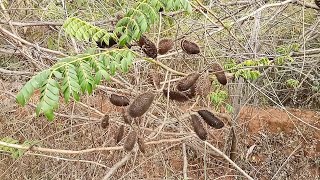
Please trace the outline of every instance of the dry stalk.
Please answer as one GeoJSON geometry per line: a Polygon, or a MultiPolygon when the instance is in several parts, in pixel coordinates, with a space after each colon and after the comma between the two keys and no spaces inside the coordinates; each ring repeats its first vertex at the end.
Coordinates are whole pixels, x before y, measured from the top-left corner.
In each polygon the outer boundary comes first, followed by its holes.
{"type": "MultiPolygon", "coordinates": [[[[122,150],[123,148],[122,146],[106,147],[93,148],[81,150],[73,150],[55,149],[47,148],[32,146],[25,146],[17,144],[13,144],[1,141],[0,140],[0,145],[3,146],[19,149],[34,151],[44,152],[49,153],[71,154],[82,154],[100,151],[109,151],[122,150]]],[[[184,140],[188,139],[192,137],[192,135],[188,136],[187,136],[180,138],[168,139],[164,139],[157,141],[152,141],[144,143],[147,145],[150,145],[166,143],[180,142],[184,140]]]]}

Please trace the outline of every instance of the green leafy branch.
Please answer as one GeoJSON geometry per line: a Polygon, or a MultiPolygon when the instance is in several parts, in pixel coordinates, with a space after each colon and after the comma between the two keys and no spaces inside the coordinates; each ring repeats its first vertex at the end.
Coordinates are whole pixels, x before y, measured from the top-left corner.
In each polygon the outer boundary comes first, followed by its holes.
{"type": "Polygon", "coordinates": [[[299,84],[299,81],[295,79],[289,78],[291,79],[286,80],[286,85],[290,88],[297,88],[299,84]]]}
{"type": "MultiPolygon", "coordinates": [[[[24,149],[20,149],[6,146],[2,145],[0,145],[0,150],[4,151],[11,154],[12,157],[16,159],[22,156],[26,150],[24,149]]],[[[0,141],[5,143],[12,144],[19,144],[19,141],[10,137],[5,137],[0,140],[0,141]]],[[[32,142],[34,141],[25,141],[22,145],[22,146],[29,147],[37,143],[36,141],[32,142]]]]}
{"type": "Polygon", "coordinates": [[[260,58],[262,59],[254,60],[247,60],[241,63],[237,64],[235,60],[231,59],[230,59],[224,64],[224,68],[233,73],[234,73],[235,78],[237,78],[241,77],[247,80],[251,80],[252,81],[258,79],[261,75],[260,71],[252,69],[252,67],[267,66],[272,62],[267,58],[260,58]]]}
{"type": "Polygon", "coordinates": [[[16,99],[18,103],[24,106],[28,101],[35,91],[35,90],[40,89],[41,96],[40,97],[40,101],[37,105],[36,111],[37,115],[42,113],[50,120],[54,120],[54,112],[57,108],[58,110],[60,93],[62,94],[66,102],[69,102],[72,96],[77,101],[79,101],[81,93],[87,93],[91,94],[98,84],[101,82],[102,78],[110,81],[110,76],[114,76],[117,70],[124,72],[127,72],[135,56],[131,50],[125,49],[116,49],[114,50],[97,53],[93,50],[86,52],[88,53],[63,58],[50,68],[41,72],[28,81],[18,94],[16,99]]]}
{"type": "Polygon", "coordinates": [[[64,22],[63,27],[65,31],[65,33],[75,38],[80,41],[98,41],[105,42],[107,46],[109,43],[110,38],[114,39],[118,38],[114,35],[116,34],[111,33],[104,29],[94,26],[89,23],[77,18],[73,17],[71,17],[64,22]]]}
{"type": "MultiPolygon", "coordinates": [[[[90,95],[103,78],[107,80],[119,70],[123,72],[127,72],[135,56],[133,51],[126,49],[115,49],[109,51],[98,53],[92,50],[85,53],[60,59],[60,61],[50,68],[41,72],[28,81],[18,94],[16,99],[19,104],[25,105],[37,89],[40,89],[40,102],[37,104],[36,111],[37,116],[43,113],[49,121],[54,119],[54,112],[59,106],[61,92],[66,102],[69,102],[71,97],[79,102],[80,95],[87,92],[90,95]]],[[[188,0],[142,0],[129,9],[122,19],[118,22],[114,31],[110,32],[101,28],[92,25],[80,19],[73,17],[66,20],[63,27],[67,34],[81,41],[88,41],[103,42],[108,46],[112,39],[121,46],[128,44],[132,41],[140,39],[143,33],[149,30],[152,25],[159,20],[159,10],[172,11],[183,9],[191,13],[192,9],[188,0]]]]}
{"type": "Polygon", "coordinates": [[[78,40],[85,41],[96,41],[105,42],[108,46],[111,38],[118,43],[120,47],[130,43],[135,40],[139,40],[143,33],[147,32],[154,23],[158,22],[159,18],[159,13],[158,13],[161,9],[167,11],[174,11],[182,9],[186,10],[187,12],[191,12],[192,8],[188,0],[145,0],[138,2],[131,8],[127,12],[122,19],[119,20],[113,32],[113,33],[107,31],[98,27],[92,25],[86,22],[74,17],[70,18],[66,20],[63,26],[66,33],[78,40]]]}
{"type": "Polygon", "coordinates": [[[210,94],[210,98],[211,102],[217,112],[218,110],[219,112],[219,108],[223,107],[228,111],[226,112],[232,113],[233,111],[233,107],[228,102],[229,96],[228,92],[224,90],[221,88],[221,84],[217,83],[213,83],[214,91],[213,90],[210,94]]]}
{"type": "Polygon", "coordinates": [[[261,75],[260,71],[259,70],[255,70],[252,68],[257,68],[263,66],[269,66],[273,64],[276,65],[283,65],[289,62],[293,62],[294,60],[292,56],[291,58],[291,53],[293,52],[297,52],[300,48],[299,44],[294,43],[292,44],[280,46],[276,49],[276,53],[279,54],[274,58],[276,59],[272,61],[265,57],[258,59],[252,59],[246,60],[241,63],[235,63],[237,62],[233,59],[228,59],[224,65],[224,68],[228,70],[229,72],[234,73],[235,77],[237,78],[241,77],[247,80],[251,80],[252,81],[258,79],[261,75]]]}

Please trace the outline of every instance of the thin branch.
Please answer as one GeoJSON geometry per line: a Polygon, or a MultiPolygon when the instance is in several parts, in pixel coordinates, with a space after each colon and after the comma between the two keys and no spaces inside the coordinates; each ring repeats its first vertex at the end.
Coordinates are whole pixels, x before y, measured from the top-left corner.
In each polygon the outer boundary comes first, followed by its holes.
{"type": "Polygon", "coordinates": [[[45,22],[41,21],[29,22],[21,22],[8,21],[0,20],[0,24],[9,24],[9,22],[11,22],[12,25],[21,27],[30,26],[62,26],[63,24],[63,22],[45,22]]]}
{"type": "MultiPolygon", "coordinates": [[[[303,6],[307,8],[315,9],[316,10],[320,10],[320,8],[317,6],[311,3],[305,2],[304,2],[301,0],[296,0],[298,1],[294,2],[293,3],[303,6]]],[[[251,1],[235,1],[237,2],[223,3],[219,4],[222,6],[228,6],[243,5],[247,5],[253,2],[251,1]]]]}
{"type": "MultiPolygon", "coordinates": [[[[0,145],[3,146],[19,149],[27,150],[44,152],[49,153],[71,154],[81,154],[94,152],[99,151],[110,151],[121,150],[124,148],[121,146],[107,147],[103,147],[93,148],[81,150],[73,150],[55,149],[47,148],[32,146],[25,146],[17,144],[13,144],[1,141],[0,140],[0,145]]],[[[167,143],[180,142],[186,139],[193,137],[191,134],[190,136],[186,136],[181,138],[169,139],[164,139],[157,141],[151,141],[144,144],[148,145],[159,144],[163,143],[167,143]]]]}
{"type": "Polygon", "coordinates": [[[184,143],[182,144],[183,158],[183,176],[185,180],[188,179],[187,173],[188,171],[187,166],[188,168],[188,163],[186,149],[186,144],[184,143]]]}
{"type": "Polygon", "coordinates": [[[232,6],[241,5],[245,5],[250,4],[250,1],[238,1],[234,2],[226,3],[222,3],[219,5],[224,6],[232,6]]]}
{"type": "Polygon", "coordinates": [[[128,153],[127,155],[118,162],[115,164],[114,165],[102,179],[103,180],[108,180],[115,172],[118,168],[119,168],[131,158],[132,154],[133,153],[128,153]]]}
{"type": "Polygon", "coordinates": [[[207,145],[221,156],[226,160],[234,167],[240,172],[248,179],[251,180],[255,180],[250,176],[243,170],[233,161],[226,155],[218,149],[214,147],[214,146],[209,143],[205,141],[206,146],[207,145]]]}
{"type": "Polygon", "coordinates": [[[20,41],[20,42],[33,47],[40,50],[50,53],[63,56],[67,56],[67,55],[59,51],[56,51],[41,47],[37,45],[27,41],[17,36],[0,26],[0,33],[1,31],[4,35],[5,34],[18,41],[20,41]]]}
{"type": "MultiPolygon", "coordinates": [[[[218,17],[209,9],[205,6],[198,0],[195,1],[200,5],[198,6],[201,6],[203,8],[216,19],[223,28],[227,30],[230,35],[238,44],[245,52],[246,50],[246,49],[237,39],[237,38],[232,32],[218,17]]],[[[204,14],[202,15],[205,15],[209,21],[214,23],[215,24],[205,13],[202,12],[202,10],[200,11],[204,14]]]]}
{"type": "Polygon", "coordinates": [[[303,52],[304,51],[298,52],[293,52],[292,55],[293,57],[297,57],[307,55],[311,55],[320,54],[320,48],[315,48],[317,49],[310,49],[306,50],[303,52]]]}
{"type": "Polygon", "coordinates": [[[301,144],[299,144],[292,152],[284,162],[274,175],[271,180],[275,179],[277,175],[288,162],[293,154],[299,149],[301,148],[301,144]]]}
{"type": "MultiPolygon", "coordinates": [[[[61,26],[65,23],[63,22],[57,22],[41,21],[36,21],[24,22],[8,21],[0,20],[0,24],[9,24],[9,22],[14,26],[24,27],[29,26],[61,26]]],[[[102,21],[88,22],[94,25],[101,25],[107,23],[109,23],[115,21],[115,19],[110,19],[102,21]]]]}
{"type": "Polygon", "coordinates": [[[298,0],[294,3],[302,6],[303,6],[307,8],[315,9],[316,10],[320,10],[320,8],[317,6],[313,4],[301,1],[302,0],[298,0]]]}
{"type": "MultiPolygon", "coordinates": [[[[295,2],[297,0],[288,0],[281,2],[277,3],[267,4],[263,6],[262,6],[256,10],[252,12],[248,15],[244,16],[245,17],[240,18],[233,23],[230,24],[229,27],[233,26],[234,24],[239,23],[253,16],[263,10],[267,8],[279,6],[285,5],[286,4],[295,2]]],[[[224,28],[225,27],[221,27],[216,30],[208,34],[211,35],[218,32],[222,31],[224,28]]]]}
{"type": "Polygon", "coordinates": [[[151,63],[153,63],[163,68],[164,69],[177,75],[184,76],[185,76],[188,74],[180,72],[179,72],[163,64],[159,61],[153,60],[155,59],[148,58],[144,58],[145,60],[151,63]]]}
{"type": "Polygon", "coordinates": [[[4,69],[0,67],[0,73],[11,75],[32,75],[33,73],[32,72],[20,71],[13,71],[5,69],[4,69]]]}
{"type": "Polygon", "coordinates": [[[104,168],[107,168],[107,166],[103,164],[93,161],[86,160],[76,159],[62,158],[64,157],[54,156],[49,155],[34,153],[30,152],[26,152],[25,155],[31,155],[45,157],[52,158],[56,160],[61,160],[75,162],[79,162],[88,163],[100,166],[104,168]]]}

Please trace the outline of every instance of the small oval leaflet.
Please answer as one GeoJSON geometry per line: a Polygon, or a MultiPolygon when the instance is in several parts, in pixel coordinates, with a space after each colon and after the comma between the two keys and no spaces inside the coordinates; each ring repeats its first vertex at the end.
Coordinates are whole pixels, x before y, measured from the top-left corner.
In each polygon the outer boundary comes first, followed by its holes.
{"type": "Polygon", "coordinates": [[[182,40],[181,43],[181,47],[183,50],[184,51],[188,54],[196,54],[200,53],[200,49],[198,45],[195,43],[190,41],[184,40],[182,40]]]}
{"type": "Polygon", "coordinates": [[[142,116],[143,114],[147,112],[147,111],[151,105],[155,96],[154,94],[150,92],[146,92],[136,97],[136,98],[129,107],[128,110],[128,114],[132,117],[134,118],[142,116]]]}
{"type": "Polygon", "coordinates": [[[204,128],[203,125],[200,120],[198,116],[193,114],[191,116],[191,124],[194,130],[198,137],[202,140],[206,140],[207,138],[207,132],[204,128]]]}
{"type": "Polygon", "coordinates": [[[111,94],[110,99],[110,101],[113,105],[118,106],[128,106],[129,104],[129,99],[127,97],[118,95],[116,94],[111,94]]]}
{"type": "Polygon", "coordinates": [[[125,126],[121,125],[118,130],[115,137],[116,144],[117,144],[122,140],[124,133],[124,127],[125,126]]]}
{"type": "Polygon", "coordinates": [[[169,97],[170,100],[174,100],[180,102],[184,102],[189,100],[188,96],[187,95],[183,93],[178,91],[174,91],[170,90],[168,93],[168,90],[167,89],[163,89],[163,94],[166,98],[167,97],[169,93],[169,97]]]}
{"type": "Polygon", "coordinates": [[[199,110],[198,113],[204,120],[206,123],[212,127],[213,127],[217,129],[222,129],[220,128],[224,127],[224,123],[219,119],[216,117],[215,117],[213,113],[207,110],[199,110]]]}
{"type": "Polygon", "coordinates": [[[108,127],[109,125],[109,115],[107,114],[105,114],[101,121],[101,127],[104,129],[108,127]]]}
{"type": "Polygon", "coordinates": [[[191,88],[194,83],[195,85],[195,83],[200,76],[200,74],[196,72],[188,74],[185,78],[184,78],[179,81],[178,82],[177,89],[180,91],[185,91],[191,88]]]}
{"type": "Polygon", "coordinates": [[[133,148],[136,142],[136,137],[137,135],[135,131],[134,130],[130,132],[127,137],[124,144],[124,149],[127,151],[131,151],[133,148]]]}

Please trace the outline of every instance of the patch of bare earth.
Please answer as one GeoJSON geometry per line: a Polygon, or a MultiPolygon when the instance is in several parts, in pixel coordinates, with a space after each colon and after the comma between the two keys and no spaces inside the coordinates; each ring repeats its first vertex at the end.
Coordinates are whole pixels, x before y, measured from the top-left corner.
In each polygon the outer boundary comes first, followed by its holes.
{"type": "Polygon", "coordinates": [[[317,129],[312,128],[297,120],[297,118],[317,128],[320,128],[320,112],[298,109],[292,109],[288,108],[287,112],[283,110],[268,107],[264,108],[244,107],[240,114],[240,119],[239,124],[243,123],[245,126],[238,125],[244,129],[238,130],[239,150],[240,153],[237,162],[240,164],[245,164],[246,169],[251,169],[251,175],[260,179],[268,179],[272,178],[279,179],[318,179],[320,172],[320,153],[319,149],[320,141],[320,133],[317,129]],[[273,175],[277,172],[276,176],[273,175]]]}

